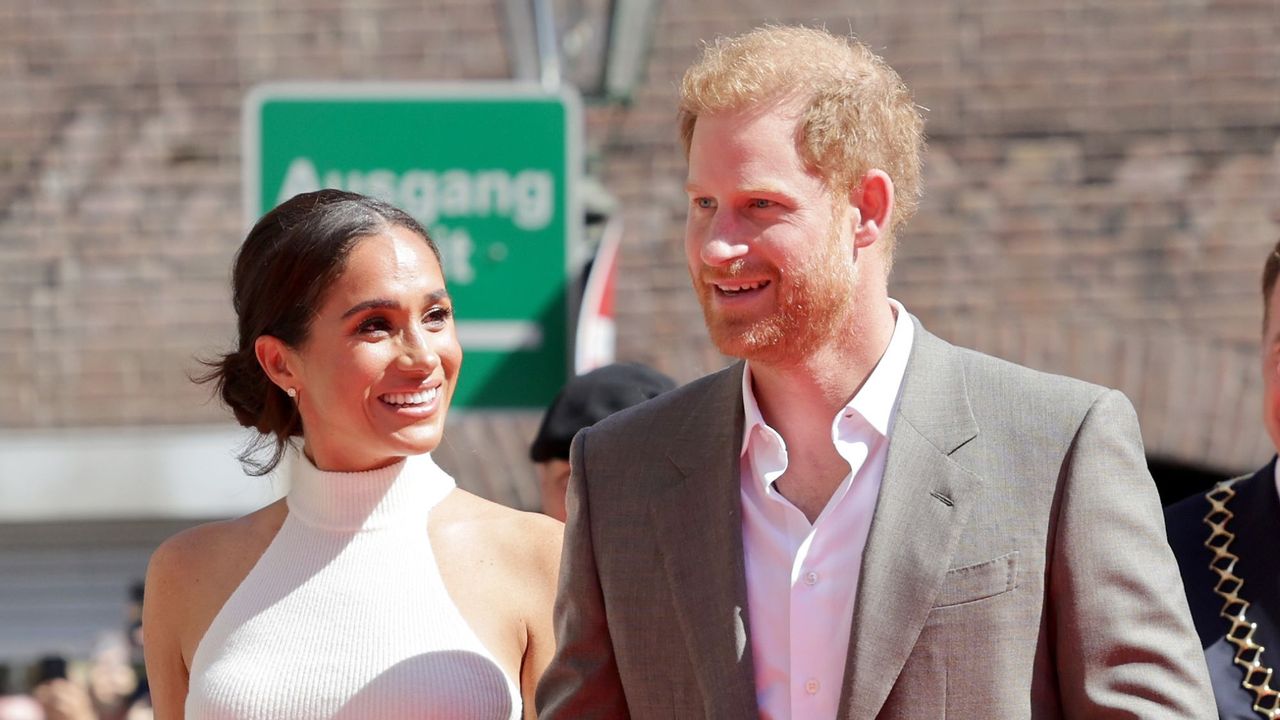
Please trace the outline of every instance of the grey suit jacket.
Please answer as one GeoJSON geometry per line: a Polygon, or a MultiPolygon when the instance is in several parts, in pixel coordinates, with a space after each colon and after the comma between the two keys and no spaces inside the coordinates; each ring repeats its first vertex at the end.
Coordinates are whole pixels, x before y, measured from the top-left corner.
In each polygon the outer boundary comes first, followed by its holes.
{"type": "MultiPolygon", "coordinates": [[[[892,430],[886,467],[863,559],[841,696],[841,718],[1214,718],[1214,705],[1204,662],[1165,535],[1161,509],[1146,466],[1135,414],[1121,393],[1074,380],[1039,373],[948,344],[918,328],[892,430]]],[[[572,449],[569,512],[556,613],[557,650],[536,697],[542,718],[757,718],[742,544],[739,463],[743,418],[740,363],[621,413],[578,435],[572,449]]]]}

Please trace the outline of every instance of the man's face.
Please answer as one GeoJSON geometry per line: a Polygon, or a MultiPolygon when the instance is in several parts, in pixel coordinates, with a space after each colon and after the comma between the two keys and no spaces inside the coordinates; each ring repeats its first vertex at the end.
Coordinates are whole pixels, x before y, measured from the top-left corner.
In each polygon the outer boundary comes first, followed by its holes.
{"type": "Polygon", "coordinates": [[[858,221],[857,210],[845,196],[834,197],[821,177],[806,166],[796,147],[799,106],[793,102],[758,109],[700,115],[696,123],[690,147],[687,193],[690,201],[685,243],[689,271],[712,339],[722,353],[768,364],[786,364],[803,358],[846,327],[852,311],[857,269],[854,262],[852,228],[858,221]]]}
{"type": "Polygon", "coordinates": [[[1275,447],[1280,451],[1280,292],[1274,287],[1268,302],[1268,318],[1264,332],[1262,346],[1262,375],[1264,388],[1263,399],[1263,415],[1264,423],[1275,447]]]}

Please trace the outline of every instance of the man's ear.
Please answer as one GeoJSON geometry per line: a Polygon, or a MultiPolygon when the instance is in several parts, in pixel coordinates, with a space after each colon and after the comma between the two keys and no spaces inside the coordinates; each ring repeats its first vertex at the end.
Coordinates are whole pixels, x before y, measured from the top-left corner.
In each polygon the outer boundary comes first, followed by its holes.
{"type": "Polygon", "coordinates": [[[291,388],[296,391],[301,389],[297,355],[295,351],[280,339],[269,335],[261,335],[255,341],[255,354],[259,364],[272,382],[287,392],[291,388]]]}
{"type": "Polygon", "coordinates": [[[856,211],[854,215],[855,225],[853,229],[856,247],[860,249],[870,246],[886,235],[891,221],[894,204],[894,189],[892,181],[884,171],[877,169],[870,169],[850,192],[850,203],[856,211]]]}

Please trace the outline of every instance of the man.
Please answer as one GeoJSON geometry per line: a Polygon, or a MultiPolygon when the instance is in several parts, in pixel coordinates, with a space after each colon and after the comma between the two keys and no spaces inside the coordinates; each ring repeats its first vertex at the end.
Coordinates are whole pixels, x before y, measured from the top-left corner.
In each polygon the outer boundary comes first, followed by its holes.
{"type": "Polygon", "coordinates": [[[1119,392],[1035,372],[949,345],[926,332],[886,291],[894,238],[916,207],[923,122],[897,74],[861,44],[804,28],[765,28],[711,45],[682,81],[681,126],[688,157],[686,256],[710,335],[721,351],[745,361],[603,421],[575,438],[557,621],[558,650],[537,694],[543,718],[1101,718],[1208,718],[1213,701],[1144,457],[1134,411],[1119,392]]]}
{"type": "Polygon", "coordinates": [[[601,367],[570,379],[555,397],[544,416],[530,448],[530,457],[535,466],[540,481],[542,512],[562,522],[566,519],[565,496],[570,471],[569,458],[572,438],[582,429],[590,426],[618,411],[638,404],[676,387],[675,381],[665,375],[640,363],[616,363],[601,367]]]}
{"type": "MultiPolygon", "coordinates": [[[[1272,675],[1280,653],[1280,514],[1280,472],[1275,458],[1250,477],[1239,478],[1170,506],[1166,513],[1170,542],[1179,563],[1192,615],[1209,666],[1220,719],[1233,720],[1280,717],[1280,677],[1272,675]]],[[[1280,242],[1265,261],[1262,283],[1264,326],[1262,350],[1263,422],[1276,447],[1280,449],[1280,293],[1274,292],[1280,272],[1280,242]]]]}

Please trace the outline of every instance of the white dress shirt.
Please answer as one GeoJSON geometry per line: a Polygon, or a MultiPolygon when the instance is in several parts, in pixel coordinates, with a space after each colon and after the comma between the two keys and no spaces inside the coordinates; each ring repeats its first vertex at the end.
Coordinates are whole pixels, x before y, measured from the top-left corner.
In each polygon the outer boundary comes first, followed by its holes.
{"type": "Polygon", "coordinates": [[[761,717],[773,720],[836,718],[841,691],[861,562],[885,466],[889,436],[913,339],[914,326],[900,302],[889,300],[897,319],[889,345],[866,382],[831,422],[831,437],[836,450],[849,464],[850,470],[814,523],[776,490],[775,481],[784,474],[789,463],[784,439],[764,421],[753,393],[749,362],[743,374],[744,430],[740,468],[745,569],[756,691],[761,717]]]}

